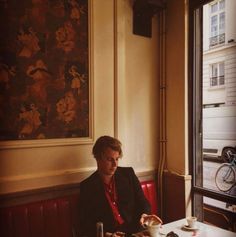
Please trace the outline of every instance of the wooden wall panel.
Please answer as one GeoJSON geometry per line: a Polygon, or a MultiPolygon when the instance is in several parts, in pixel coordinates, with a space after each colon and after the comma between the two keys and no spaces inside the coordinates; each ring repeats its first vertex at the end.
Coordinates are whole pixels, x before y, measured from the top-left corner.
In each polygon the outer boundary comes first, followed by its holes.
{"type": "Polygon", "coordinates": [[[188,205],[190,204],[185,201],[189,199],[185,197],[188,195],[188,191],[186,188],[186,178],[185,176],[164,172],[164,177],[163,204],[164,214],[163,219],[164,223],[168,223],[182,218],[185,218],[186,214],[187,206],[188,205]]]}

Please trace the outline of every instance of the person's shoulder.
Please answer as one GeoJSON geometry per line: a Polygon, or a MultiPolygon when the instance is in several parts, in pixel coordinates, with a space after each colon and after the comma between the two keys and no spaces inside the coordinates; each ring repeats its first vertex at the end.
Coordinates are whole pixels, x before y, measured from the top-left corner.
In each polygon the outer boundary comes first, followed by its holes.
{"type": "Polygon", "coordinates": [[[117,169],[118,170],[126,172],[129,172],[130,171],[134,169],[132,167],[128,167],[118,166],[117,169]]]}
{"type": "Polygon", "coordinates": [[[84,180],[80,182],[80,186],[87,186],[93,183],[94,183],[94,182],[97,178],[97,172],[92,173],[89,177],[88,177],[84,179],[84,180]]]}
{"type": "Polygon", "coordinates": [[[80,199],[80,205],[85,202],[85,203],[89,202],[95,197],[96,191],[98,187],[97,174],[95,171],[93,174],[92,174],[88,177],[82,181],[81,181],[79,185],[80,199]]]}
{"type": "Polygon", "coordinates": [[[119,167],[118,166],[117,171],[124,174],[133,174],[134,173],[134,169],[131,167],[119,167]]]}

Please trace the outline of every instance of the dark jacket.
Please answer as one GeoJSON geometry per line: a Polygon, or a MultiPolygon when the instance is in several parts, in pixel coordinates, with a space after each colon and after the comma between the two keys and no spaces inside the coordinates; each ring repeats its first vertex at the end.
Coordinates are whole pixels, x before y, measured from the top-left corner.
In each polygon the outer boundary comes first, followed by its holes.
{"type": "Polygon", "coordinates": [[[114,218],[110,207],[105,195],[104,188],[102,181],[97,171],[93,173],[90,177],[81,182],[80,187],[79,214],[79,236],[96,237],[96,222],[103,222],[104,233],[107,232],[111,232],[112,233],[118,230],[123,231],[127,233],[134,233],[140,231],[140,226],[139,222],[141,214],[145,213],[150,214],[150,205],[145,197],[143,192],[139,181],[132,168],[128,167],[118,167],[114,175],[116,188],[118,199],[119,211],[125,223],[118,229],[114,224],[114,218]]]}

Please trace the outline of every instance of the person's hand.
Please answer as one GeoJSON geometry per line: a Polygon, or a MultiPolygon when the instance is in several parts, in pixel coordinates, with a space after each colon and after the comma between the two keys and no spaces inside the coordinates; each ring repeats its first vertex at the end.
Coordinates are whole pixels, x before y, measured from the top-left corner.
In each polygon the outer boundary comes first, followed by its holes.
{"type": "Polygon", "coordinates": [[[155,224],[161,224],[163,223],[161,219],[157,216],[156,215],[152,215],[142,214],[141,218],[140,219],[140,224],[145,227],[148,226],[155,224]]]}

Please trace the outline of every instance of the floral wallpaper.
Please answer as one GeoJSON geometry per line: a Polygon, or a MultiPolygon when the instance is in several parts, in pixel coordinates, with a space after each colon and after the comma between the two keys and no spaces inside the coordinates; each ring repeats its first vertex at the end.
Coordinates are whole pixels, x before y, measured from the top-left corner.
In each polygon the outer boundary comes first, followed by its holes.
{"type": "Polygon", "coordinates": [[[64,138],[89,137],[89,77],[88,28],[88,0],[0,0],[0,116],[0,140],[15,140],[38,139],[64,138]]]}

